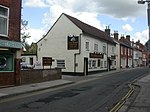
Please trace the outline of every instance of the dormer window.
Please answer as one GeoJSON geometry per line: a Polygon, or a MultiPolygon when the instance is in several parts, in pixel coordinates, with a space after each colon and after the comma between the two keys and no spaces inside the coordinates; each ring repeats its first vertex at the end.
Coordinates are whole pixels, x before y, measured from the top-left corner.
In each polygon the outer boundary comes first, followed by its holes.
{"type": "Polygon", "coordinates": [[[2,36],[7,37],[8,35],[8,27],[9,13],[9,9],[8,8],[1,5],[0,6],[0,36],[2,36]]]}

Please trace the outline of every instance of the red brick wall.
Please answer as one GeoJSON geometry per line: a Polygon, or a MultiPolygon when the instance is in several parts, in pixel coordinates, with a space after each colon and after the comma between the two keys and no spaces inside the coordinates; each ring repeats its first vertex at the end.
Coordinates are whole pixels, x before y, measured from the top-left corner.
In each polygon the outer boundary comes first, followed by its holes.
{"type": "Polygon", "coordinates": [[[33,69],[31,70],[21,70],[21,84],[24,84],[37,83],[41,82],[54,80],[61,79],[62,73],[61,74],[61,69],[44,69],[46,70],[39,69],[41,70],[37,69],[39,70],[33,69]]]}
{"type": "Polygon", "coordinates": [[[0,87],[11,85],[14,85],[15,80],[14,75],[14,73],[10,72],[0,72],[0,87]]]}
{"type": "Polygon", "coordinates": [[[5,6],[9,8],[9,25],[8,34],[9,38],[4,37],[0,37],[0,39],[5,39],[9,40],[20,41],[20,34],[21,18],[21,0],[0,0],[0,5],[1,5],[5,6]]]}

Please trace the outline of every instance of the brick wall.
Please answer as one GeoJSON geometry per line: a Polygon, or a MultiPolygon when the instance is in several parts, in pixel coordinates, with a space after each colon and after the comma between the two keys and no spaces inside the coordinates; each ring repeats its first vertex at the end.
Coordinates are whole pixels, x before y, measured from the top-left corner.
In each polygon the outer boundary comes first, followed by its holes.
{"type": "Polygon", "coordinates": [[[54,80],[61,79],[62,73],[61,74],[61,69],[44,69],[46,70],[39,69],[33,69],[31,70],[21,70],[21,74],[20,72],[21,76],[21,84],[25,84],[36,83],[41,82],[54,80]]]}
{"type": "Polygon", "coordinates": [[[14,73],[10,72],[0,72],[0,87],[12,85],[14,85],[15,80],[14,75],[14,73]]]}
{"type": "Polygon", "coordinates": [[[12,40],[16,41],[20,41],[20,31],[21,27],[20,29],[21,23],[21,0],[0,0],[0,5],[1,5],[5,6],[9,8],[9,28],[8,32],[9,32],[8,34],[9,38],[4,37],[0,37],[2,39],[12,40]]]}

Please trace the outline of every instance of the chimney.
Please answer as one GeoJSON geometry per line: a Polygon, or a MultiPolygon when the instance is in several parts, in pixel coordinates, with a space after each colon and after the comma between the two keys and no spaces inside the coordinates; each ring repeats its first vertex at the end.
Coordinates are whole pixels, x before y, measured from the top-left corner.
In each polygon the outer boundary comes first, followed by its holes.
{"type": "Polygon", "coordinates": [[[124,35],[121,35],[120,41],[123,42],[124,42],[125,38],[124,35]]]}
{"type": "Polygon", "coordinates": [[[109,26],[106,26],[105,32],[106,32],[109,37],[110,37],[110,31],[109,26]]]}
{"type": "Polygon", "coordinates": [[[126,35],[126,39],[130,42],[130,35],[126,35]]]}
{"type": "Polygon", "coordinates": [[[114,31],[114,39],[118,40],[118,34],[119,36],[118,32],[119,31],[114,31]]]}

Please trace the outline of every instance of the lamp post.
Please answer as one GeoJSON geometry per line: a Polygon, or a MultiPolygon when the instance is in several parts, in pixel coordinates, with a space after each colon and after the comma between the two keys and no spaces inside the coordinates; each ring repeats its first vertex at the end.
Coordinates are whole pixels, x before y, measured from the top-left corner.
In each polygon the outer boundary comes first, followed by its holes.
{"type": "Polygon", "coordinates": [[[138,0],[138,4],[143,4],[147,3],[147,18],[149,30],[149,40],[150,38],[150,0],[138,0]]]}
{"type": "MultiPolygon", "coordinates": [[[[149,41],[148,39],[147,46],[148,50],[147,57],[148,57],[149,57],[150,53],[150,48],[149,50],[150,46],[150,0],[138,0],[138,4],[143,4],[147,3],[147,18],[149,31],[148,35],[149,33],[148,37],[149,35],[149,41]]],[[[150,64],[150,59],[148,58],[147,59],[147,64],[150,64]]]]}

